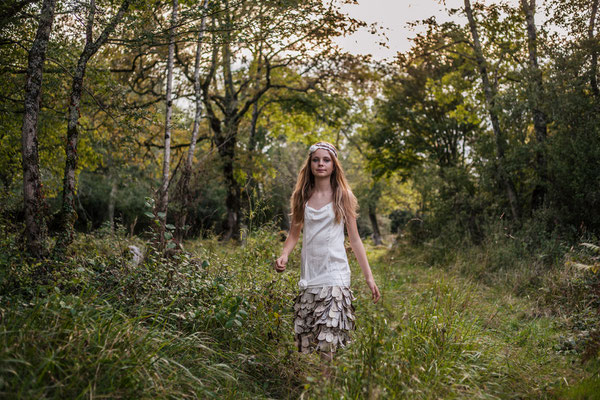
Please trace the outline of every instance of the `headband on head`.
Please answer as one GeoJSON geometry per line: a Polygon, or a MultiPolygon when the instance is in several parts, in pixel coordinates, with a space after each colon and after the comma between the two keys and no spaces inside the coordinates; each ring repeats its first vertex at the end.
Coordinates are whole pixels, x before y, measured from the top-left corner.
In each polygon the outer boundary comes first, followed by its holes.
{"type": "Polygon", "coordinates": [[[317,143],[312,145],[309,149],[309,153],[311,154],[317,150],[318,149],[322,149],[327,150],[330,152],[337,158],[337,152],[336,150],[331,144],[323,142],[319,142],[317,143]]]}

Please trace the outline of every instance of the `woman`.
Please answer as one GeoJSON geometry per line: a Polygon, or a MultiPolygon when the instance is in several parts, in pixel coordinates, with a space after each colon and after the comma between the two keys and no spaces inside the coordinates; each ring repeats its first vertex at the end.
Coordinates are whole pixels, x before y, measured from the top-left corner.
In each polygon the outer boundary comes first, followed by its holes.
{"type": "Polygon", "coordinates": [[[344,245],[344,224],[348,233],[350,244],[364,275],[374,302],[379,301],[380,293],[374,280],[356,224],[357,208],[357,201],[350,189],[341,166],[337,158],[337,151],[331,143],[319,142],[310,147],[308,157],[300,170],[295,189],[291,198],[291,227],[281,255],[275,262],[275,268],[279,273],[285,270],[289,255],[295,246],[304,227],[303,236],[301,278],[299,282],[300,291],[295,302],[295,336],[299,352],[308,353],[317,350],[323,358],[331,359],[338,347],[343,347],[350,341],[349,333],[354,327],[354,309],[352,305],[353,296],[350,287],[350,271],[344,245]]]}

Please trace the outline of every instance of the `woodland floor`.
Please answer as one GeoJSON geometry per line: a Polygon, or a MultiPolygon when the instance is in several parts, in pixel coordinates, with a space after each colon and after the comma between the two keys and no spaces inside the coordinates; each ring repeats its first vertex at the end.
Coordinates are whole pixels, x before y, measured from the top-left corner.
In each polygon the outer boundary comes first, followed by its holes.
{"type": "Polygon", "coordinates": [[[600,398],[600,384],[598,378],[598,365],[583,365],[571,345],[572,339],[564,320],[541,312],[534,299],[518,297],[498,289],[490,288],[448,271],[416,264],[409,257],[393,256],[384,248],[370,248],[369,253],[376,280],[383,294],[381,304],[371,305],[359,270],[353,264],[353,286],[358,293],[357,310],[359,324],[354,345],[343,352],[335,363],[335,378],[329,381],[310,376],[305,396],[317,398],[321,395],[337,398],[578,398],[600,398]]]}
{"type": "Polygon", "coordinates": [[[68,263],[55,265],[52,285],[31,287],[23,266],[17,262],[3,279],[17,281],[0,296],[0,398],[37,399],[89,398],[134,399],[489,399],[600,399],[599,361],[583,362],[571,318],[542,307],[534,288],[521,297],[499,284],[491,288],[449,266],[430,267],[426,262],[427,247],[367,247],[370,262],[383,297],[379,304],[373,304],[353,255],[349,254],[353,276],[357,325],[352,344],[339,352],[325,377],[318,355],[298,355],[293,344],[292,307],[299,271],[298,249],[291,257],[288,270],[281,275],[273,271],[271,263],[281,249],[280,235],[276,231],[260,230],[243,245],[226,245],[213,239],[186,243],[187,252],[169,260],[149,254],[140,266],[132,266],[126,257],[129,240],[142,245],[140,239],[79,235],[68,263]]]}

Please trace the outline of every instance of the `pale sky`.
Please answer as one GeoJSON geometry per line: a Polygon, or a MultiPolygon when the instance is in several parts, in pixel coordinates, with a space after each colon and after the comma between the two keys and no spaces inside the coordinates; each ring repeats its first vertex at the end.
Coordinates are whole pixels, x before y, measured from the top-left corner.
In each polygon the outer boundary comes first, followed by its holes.
{"type": "MultiPolygon", "coordinates": [[[[392,59],[398,51],[403,52],[409,49],[411,45],[409,38],[413,37],[420,32],[408,27],[407,23],[428,18],[435,15],[438,22],[444,22],[450,20],[444,8],[462,8],[464,4],[463,0],[445,0],[445,7],[439,0],[359,0],[359,5],[344,5],[341,9],[352,17],[365,21],[369,24],[377,22],[379,27],[383,28],[389,40],[387,49],[377,44],[381,40],[375,35],[370,34],[367,29],[363,29],[352,36],[338,39],[338,44],[344,49],[354,54],[372,54],[375,60],[392,59]]],[[[466,23],[466,18],[455,14],[451,19],[461,23],[466,23]]],[[[519,0],[509,0],[510,4],[517,4],[519,0]]],[[[489,4],[496,1],[488,0],[483,2],[489,4]]]]}

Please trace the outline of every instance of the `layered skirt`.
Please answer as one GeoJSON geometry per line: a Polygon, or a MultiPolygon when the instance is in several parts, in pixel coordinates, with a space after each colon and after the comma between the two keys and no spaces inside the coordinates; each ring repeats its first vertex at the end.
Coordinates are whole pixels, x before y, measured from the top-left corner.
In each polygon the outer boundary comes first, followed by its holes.
{"type": "Polygon", "coordinates": [[[295,312],[294,325],[296,343],[300,352],[309,353],[314,351],[329,352],[334,352],[340,347],[345,347],[350,341],[350,332],[355,326],[354,308],[351,302],[355,299],[351,290],[347,287],[333,286],[304,288],[296,298],[294,308],[295,312]]]}

